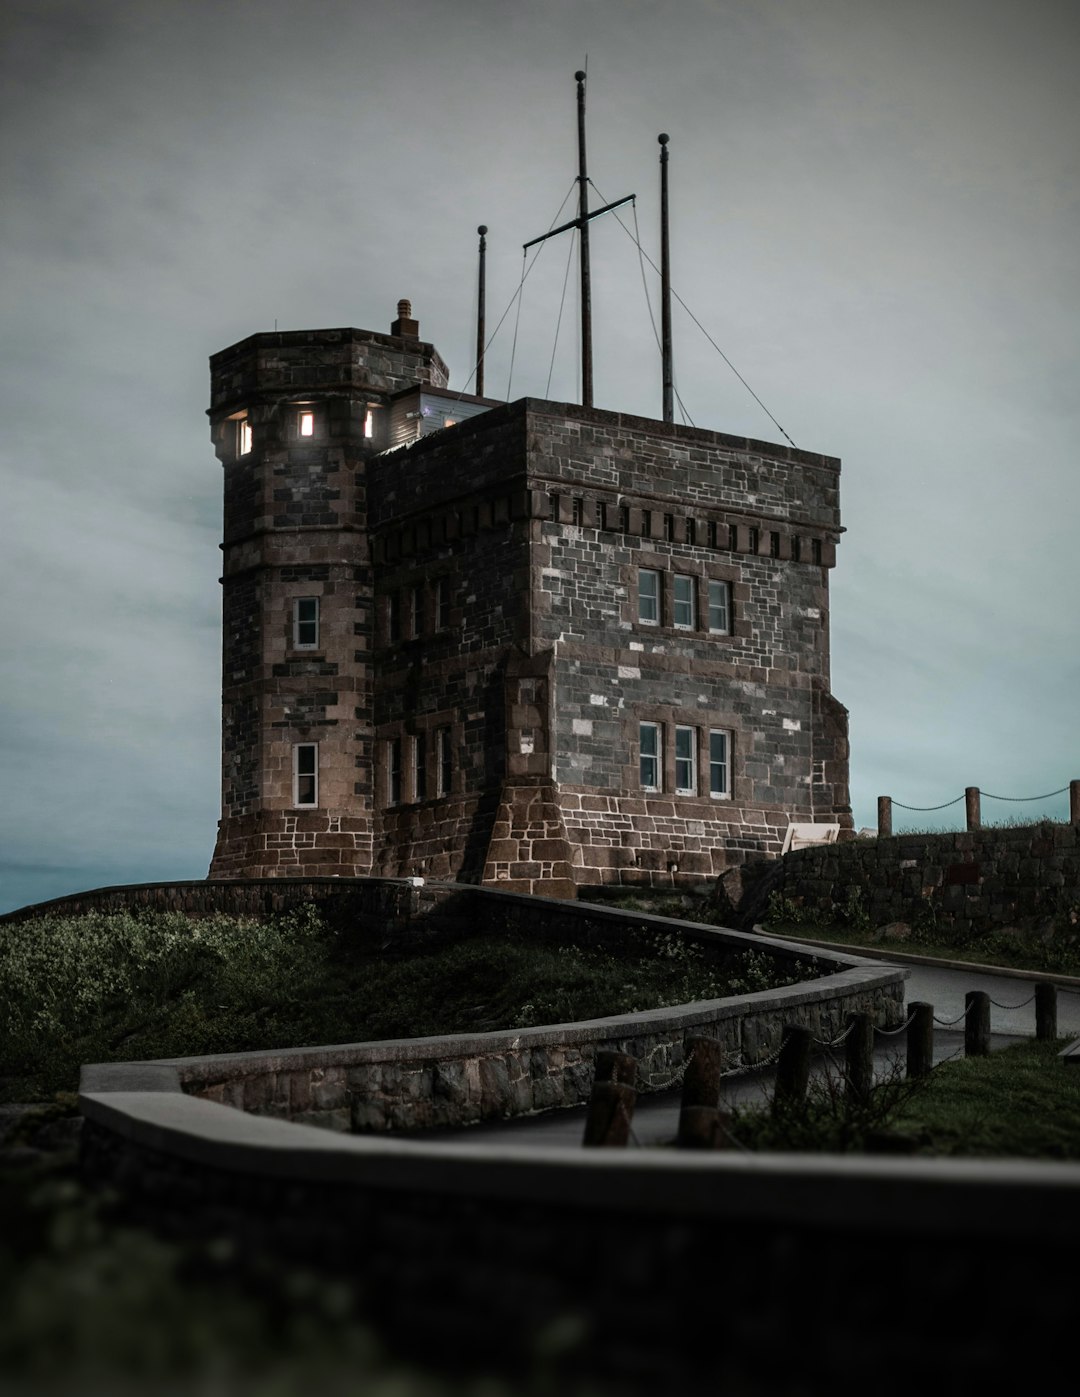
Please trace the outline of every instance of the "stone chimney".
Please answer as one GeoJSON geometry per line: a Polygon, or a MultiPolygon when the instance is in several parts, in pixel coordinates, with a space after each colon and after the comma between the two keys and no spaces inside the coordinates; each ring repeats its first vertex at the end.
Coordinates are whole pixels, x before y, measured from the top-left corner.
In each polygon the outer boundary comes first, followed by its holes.
{"type": "Polygon", "coordinates": [[[391,335],[419,339],[419,322],[412,317],[411,302],[407,299],[400,299],[397,308],[398,318],[391,324],[390,331],[391,335]]]}

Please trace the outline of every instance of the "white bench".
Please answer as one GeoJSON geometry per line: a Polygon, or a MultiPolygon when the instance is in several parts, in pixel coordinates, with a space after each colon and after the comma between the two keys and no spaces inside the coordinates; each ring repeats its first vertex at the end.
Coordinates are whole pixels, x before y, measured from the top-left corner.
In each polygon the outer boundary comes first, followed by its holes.
{"type": "Polygon", "coordinates": [[[791,850],[818,845],[837,843],[840,827],[839,823],[799,823],[791,822],[787,829],[781,854],[785,854],[791,850]]]}

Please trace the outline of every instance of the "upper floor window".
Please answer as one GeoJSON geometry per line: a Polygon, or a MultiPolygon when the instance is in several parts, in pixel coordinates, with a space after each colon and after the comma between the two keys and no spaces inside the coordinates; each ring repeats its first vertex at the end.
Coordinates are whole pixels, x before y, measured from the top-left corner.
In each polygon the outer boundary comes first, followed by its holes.
{"type": "Polygon", "coordinates": [[[695,578],[688,575],[675,573],[673,577],[673,615],[674,625],[681,629],[692,629],[696,627],[696,597],[695,578]]]}
{"type": "Polygon", "coordinates": [[[427,755],[425,734],[418,734],[412,738],[412,754],[413,796],[415,800],[420,801],[425,800],[427,795],[427,755]]]}
{"type": "Polygon", "coordinates": [[[709,795],[714,798],[727,798],[731,796],[730,741],[730,734],[722,730],[709,730],[709,795]]]}
{"type": "Polygon", "coordinates": [[[300,597],[293,600],[293,647],[297,649],[314,649],[318,647],[319,639],[320,602],[318,597],[300,597]]]}
{"type": "Polygon", "coordinates": [[[677,794],[697,794],[697,761],[696,744],[697,730],[692,727],[676,726],[674,731],[675,745],[675,786],[677,794]]]}
{"type": "Polygon", "coordinates": [[[364,438],[371,439],[374,435],[374,410],[369,406],[365,413],[364,426],[364,438]]]}
{"type": "Polygon", "coordinates": [[[313,807],[318,805],[318,744],[304,743],[293,746],[293,805],[300,807],[313,807]]]}
{"type": "Polygon", "coordinates": [[[253,448],[252,426],[249,418],[245,415],[236,422],[236,450],[238,455],[242,456],[250,453],[253,448]]]}
{"type": "Polygon", "coordinates": [[[638,621],[650,624],[660,624],[660,590],[661,580],[659,571],[648,569],[639,569],[638,578],[638,621]]]}
{"type": "Polygon", "coordinates": [[[711,633],[729,634],[731,627],[731,591],[729,582],[720,580],[710,580],[708,584],[708,628],[711,633]]]}
{"type": "Polygon", "coordinates": [[[304,409],[299,412],[298,419],[298,435],[301,437],[313,437],[315,433],[315,415],[313,411],[308,409],[304,409]]]}
{"type": "Polygon", "coordinates": [[[759,528],[755,526],[751,526],[748,531],[749,552],[757,554],[760,542],[760,532],[759,528]]]}
{"type": "Polygon", "coordinates": [[[660,791],[661,764],[660,729],[659,724],[652,722],[641,722],[639,726],[639,748],[640,782],[642,789],[649,791],[660,791]]]}

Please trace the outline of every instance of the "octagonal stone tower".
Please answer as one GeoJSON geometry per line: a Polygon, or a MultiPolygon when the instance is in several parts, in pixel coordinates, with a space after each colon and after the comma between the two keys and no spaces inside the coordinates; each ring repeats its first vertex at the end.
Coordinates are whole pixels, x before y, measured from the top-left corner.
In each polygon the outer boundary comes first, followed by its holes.
{"type": "Polygon", "coordinates": [[[366,477],[369,459],[390,444],[392,398],[403,387],[447,385],[447,368],[432,345],[422,342],[408,301],[401,301],[389,334],[349,328],[255,334],[211,357],[210,429],[215,451],[224,469],[223,570],[222,813],[209,877],[333,874],[362,875],[371,872],[373,837],[372,778],[373,742],[371,647],[373,591],[367,530],[366,477]]]}

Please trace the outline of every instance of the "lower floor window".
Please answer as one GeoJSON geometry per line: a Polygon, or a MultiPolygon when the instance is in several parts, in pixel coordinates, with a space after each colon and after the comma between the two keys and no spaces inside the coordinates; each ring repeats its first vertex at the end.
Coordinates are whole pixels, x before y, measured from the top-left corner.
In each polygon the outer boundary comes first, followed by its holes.
{"type": "Polygon", "coordinates": [[[402,800],[402,743],[400,738],[392,738],[387,744],[387,781],[388,803],[392,805],[400,804],[402,800]]]}
{"type": "Polygon", "coordinates": [[[425,735],[420,734],[413,737],[412,741],[413,757],[413,795],[415,800],[422,801],[427,798],[427,752],[425,735]]]}
{"type": "Polygon", "coordinates": [[[312,807],[318,805],[318,744],[296,744],[293,749],[293,802],[294,806],[312,807]]]}
{"type": "Polygon", "coordinates": [[[653,791],[660,790],[660,729],[658,724],[650,722],[642,722],[639,726],[640,782],[643,789],[653,791]]]}
{"type": "Polygon", "coordinates": [[[696,728],[677,726],[675,730],[675,786],[677,794],[697,794],[696,728]]]}
{"type": "Polygon", "coordinates": [[[436,735],[437,791],[438,796],[446,796],[451,793],[453,780],[453,753],[450,727],[438,728],[436,735]]]}
{"type": "Polygon", "coordinates": [[[730,778],[730,734],[722,730],[709,730],[709,795],[714,798],[729,798],[731,793],[730,778]]]}

